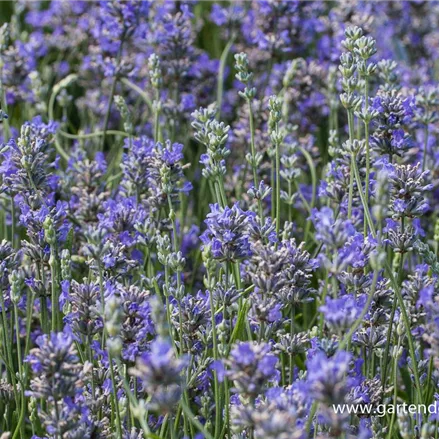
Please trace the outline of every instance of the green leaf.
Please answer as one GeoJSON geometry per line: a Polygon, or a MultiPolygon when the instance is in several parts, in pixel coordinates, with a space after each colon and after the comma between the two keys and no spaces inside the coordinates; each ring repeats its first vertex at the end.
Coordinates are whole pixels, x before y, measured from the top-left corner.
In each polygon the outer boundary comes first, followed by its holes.
{"type": "Polygon", "coordinates": [[[66,241],[65,244],[65,249],[69,250],[70,254],[72,254],[73,240],[74,234],[73,227],[71,227],[67,235],[66,241]]]}
{"type": "Polygon", "coordinates": [[[240,339],[244,339],[245,330],[245,326],[247,315],[249,308],[249,304],[246,300],[245,302],[243,302],[242,306],[239,312],[238,318],[236,322],[236,325],[232,333],[230,341],[230,345],[234,343],[236,340],[240,339]]]}

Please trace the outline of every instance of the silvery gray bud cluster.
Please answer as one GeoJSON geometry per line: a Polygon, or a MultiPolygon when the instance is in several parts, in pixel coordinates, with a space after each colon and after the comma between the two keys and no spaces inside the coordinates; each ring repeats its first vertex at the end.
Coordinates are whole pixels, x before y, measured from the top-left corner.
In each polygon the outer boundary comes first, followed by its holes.
{"type": "Polygon", "coordinates": [[[18,304],[22,295],[22,292],[24,284],[24,279],[22,274],[17,270],[13,270],[11,274],[9,275],[10,291],[10,296],[11,300],[14,304],[18,304]]]}
{"type": "Polygon", "coordinates": [[[125,100],[122,96],[118,95],[117,94],[114,98],[115,103],[117,108],[121,115],[124,125],[124,129],[127,133],[131,135],[134,133],[134,129],[132,119],[131,113],[129,110],[125,100]]]}
{"type": "Polygon", "coordinates": [[[272,188],[264,183],[263,181],[260,181],[259,186],[257,189],[253,186],[247,191],[247,194],[252,198],[258,200],[262,200],[266,198],[272,192],[272,188]]]}
{"type": "Polygon", "coordinates": [[[398,91],[401,87],[399,84],[399,79],[398,75],[396,71],[397,67],[396,61],[388,59],[385,59],[378,62],[377,65],[378,76],[383,83],[379,88],[388,91],[394,90],[398,91]]]}
{"type": "Polygon", "coordinates": [[[235,68],[237,72],[235,76],[239,81],[246,85],[246,86],[243,92],[239,92],[239,95],[249,101],[255,97],[256,93],[256,88],[249,88],[248,86],[253,77],[253,73],[249,69],[249,64],[247,54],[242,52],[243,53],[235,54],[235,68]]]}
{"type": "Polygon", "coordinates": [[[365,141],[364,139],[358,140],[360,139],[353,139],[352,141],[348,140],[347,141],[343,143],[344,150],[355,156],[359,154],[365,147],[365,141]]]}
{"type": "Polygon", "coordinates": [[[225,159],[229,156],[230,151],[225,145],[227,141],[230,127],[222,122],[217,121],[215,118],[216,111],[212,108],[201,108],[192,113],[193,120],[191,124],[195,131],[195,139],[207,147],[206,155],[202,162],[205,166],[202,172],[206,178],[225,175],[226,171],[225,164],[225,159]]]}
{"type": "Polygon", "coordinates": [[[148,59],[148,67],[150,78],[151,84],[153,88],[158,89],[161,87],[163,80],[161,71],[161,67],[160,58],[155,54],[151,54],[149,58],[148,59]]]}

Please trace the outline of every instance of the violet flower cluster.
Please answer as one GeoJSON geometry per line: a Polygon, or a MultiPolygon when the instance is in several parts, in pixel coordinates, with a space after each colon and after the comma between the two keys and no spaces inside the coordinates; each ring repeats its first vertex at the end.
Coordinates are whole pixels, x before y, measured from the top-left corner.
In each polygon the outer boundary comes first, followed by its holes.
{"type": "Polygon", "coordinates": [[[439,403],[439,91],[436,78],[439,58],[439,1],[328,1],[262,0],[224,2],[123,0],[44,2],[17,0],[0,9],[0,439],[412,439],[439,438],[437,407],[439,403]],[[420,406],[417,412],[394,409],[400,404],[420,406]]]}

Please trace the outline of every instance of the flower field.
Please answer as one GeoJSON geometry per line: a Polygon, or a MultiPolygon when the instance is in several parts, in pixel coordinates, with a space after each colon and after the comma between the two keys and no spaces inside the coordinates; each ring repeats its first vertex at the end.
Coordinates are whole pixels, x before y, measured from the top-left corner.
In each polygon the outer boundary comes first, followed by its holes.
{"type": "Polygon", "coordinates": [[[28,1],[0,2],[0,439],[438,439],[439,429],[439,2],[433,1],[132,1],[28,1]]]}

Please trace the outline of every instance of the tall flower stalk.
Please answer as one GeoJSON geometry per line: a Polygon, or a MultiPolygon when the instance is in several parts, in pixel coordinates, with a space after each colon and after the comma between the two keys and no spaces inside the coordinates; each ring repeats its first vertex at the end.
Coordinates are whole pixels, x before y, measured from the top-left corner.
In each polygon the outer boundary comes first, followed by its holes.
{"type": "MultiPolygon", "coordinates": [[[[358,73],[364,84],[364,106],[357,115],[364,122],[364,132],[366,155],[365,197],[366,203],[369,207],[370,182],[371,164],[369,135],[369,125],[374,116],[374,112],[369,109],[369,85],[370,79],[375,72],[376,68],[376,64],[368,61],[376,52],[375,41],[372,37],[361,36],[355,43],[355,47],[354,52],[359,59],[357,65],[358,73]]],[[[367,225],[365,220],[364,225],[364,234],[366,237],[367,231],[367,225]]]]}

